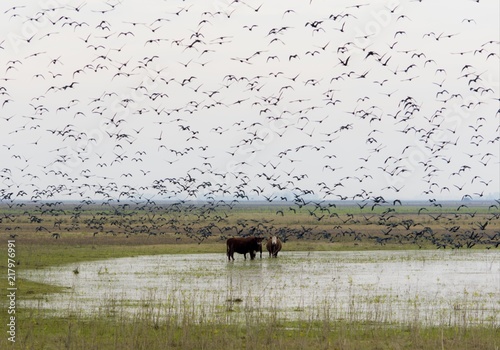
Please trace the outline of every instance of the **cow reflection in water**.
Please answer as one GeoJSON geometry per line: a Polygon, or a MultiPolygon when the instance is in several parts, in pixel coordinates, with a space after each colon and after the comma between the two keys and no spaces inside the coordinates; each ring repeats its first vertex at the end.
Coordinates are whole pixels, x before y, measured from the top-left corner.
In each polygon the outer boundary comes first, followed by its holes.
{"type": "Polygon", "coordinates": [[[252,236],[243,238],[239,237],[229,238],[227,241],[227,254],[229,262],[232,259],[234,262],[234,253],[243,254],[246,260],[246,254],[249,253],[251,260],[254,260],[257,252],[260,252],[260,256],[262,259],[262,242],[264,238],[261,238],[252,236]]]}
{"type": "Polygon", "coordinates": [[[269,257],[272,257],[277,258],[278,253],[281,249],[282,247],[282,243],[280,239],[278,237],[274,236],[267,241],[266,247],[269,253],[269,257]]]}

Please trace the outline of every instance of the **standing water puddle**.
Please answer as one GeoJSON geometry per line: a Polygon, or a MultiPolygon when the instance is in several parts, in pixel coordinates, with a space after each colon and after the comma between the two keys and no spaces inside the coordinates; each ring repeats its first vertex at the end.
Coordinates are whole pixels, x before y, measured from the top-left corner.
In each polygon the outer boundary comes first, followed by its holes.
{"type": "Polygon", "coordinates": [[[342,319],[352,321],[394,322],[449,325],[476,323],[500,325],[500,251],[365,251],[361,252],[284,252],[276,259],[264,258],[246,262],[241,255],[235,255],[236,261],[228,263],[223,254],[199,254],[146,256],[89,262],[37,270],[22,271],[22,277],[35,281],[69,287],[69,292],[50,295],[41,300],[25,300],[20,302],[25,306],[42,308],[60,313],[137,312],[146,309],[159,314],[190,313],[208,315],[239,315],[275,313],[279,317],[290,319],[342,319]],[[72,272],[77,266],[79,274],[72,272]]]}

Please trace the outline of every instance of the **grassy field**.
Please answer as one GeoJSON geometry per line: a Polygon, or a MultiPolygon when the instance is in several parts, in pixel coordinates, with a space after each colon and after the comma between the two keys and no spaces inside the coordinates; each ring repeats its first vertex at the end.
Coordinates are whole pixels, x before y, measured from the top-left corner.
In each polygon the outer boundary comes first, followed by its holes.
{"type": "MultiPolygon", "coordinates": [[[[16,271],[85,261],[154,254],[225,253],[225,239],[234,235],[280,236],[285,242],[283,251],[404,249],[500,249],[500,215],[498,209],[490,205],[410,206],[388,205],[304,206],[299,208],[290,206],[236,206],[232,208],[202,205],[170,205],[163,207],[135,207],[128,205],[109,207],[90,206],[84,208],[66,205],[13,206],[0,208],[0,238],[5,247],[2,251],[7,252],[7,240],[14,240],[16,245],[16,271]]],[[[14,349],[91,349],[96,348],[143,349],[220,349],[229,347],[253,349],[500,349],[500,328],[488,325],[451,327],[400,326],[396,324],[351,322],[327,317],[317,320],[288,321],[266,316],[249,318],[244,325],[218,320],[200,320],[192,314],[174,315],[165,319],[155,318],[155,313],[145,313],[129,317],[120,314],[78,315],[53,315],[41,309],[27,309],[17,308],[17,339],[14,349]]],[[[17,278],[17,299],[42,299],[49,293],[65,292],[64,288],[17,278]]],[[[8,340],[5,332],[0,341],[0,349],[8,348],[8,340]]],[[[2,252],[1,269],[7,271],[7,258],[2,252]]],[[[6,291],[8,281],[4,272],[0,287],[6,291]]],[[[7,312],[3,312],[1,322],[8,323],[7,312]]]]}
{"type": "MultiPolygon", "coordinates": [[[[157,320],[147,315],[140,315],[132,318],[110,317],[99,315],[89,318],[76,315],[68,317],[47,317],[38,310],[21,310],[18,325],[18,340],[13,348],[26,349],[191,349],[330,349],[467,349],[474,350],[497,349],[500,344],[498,329],[483,327],[461,328],[447,327],[402,327],[395,325],[356,323],[340,321],[334,322],[328,320],[311,322],[304,321],[294,322],[283,322],[270,318],[253,319],[244,324],[233,324],[206,322],[200,323],[190,318],[161,320],[157,320]]],[[[0,341],[0,345],[4,350],[9,348],[4,336],[0,341]]]]}

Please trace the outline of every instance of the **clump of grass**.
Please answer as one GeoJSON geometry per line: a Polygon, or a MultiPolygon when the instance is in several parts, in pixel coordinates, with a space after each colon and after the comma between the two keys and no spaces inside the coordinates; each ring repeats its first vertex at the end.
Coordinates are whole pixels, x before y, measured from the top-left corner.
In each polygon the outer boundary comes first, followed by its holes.
{"type": "Polygon", "coordinates": [[[239,298],[231,298],[233,299],[228,299],[225,301],[232,303],[239,303],[243,302],[243,299],[239,298]]]}

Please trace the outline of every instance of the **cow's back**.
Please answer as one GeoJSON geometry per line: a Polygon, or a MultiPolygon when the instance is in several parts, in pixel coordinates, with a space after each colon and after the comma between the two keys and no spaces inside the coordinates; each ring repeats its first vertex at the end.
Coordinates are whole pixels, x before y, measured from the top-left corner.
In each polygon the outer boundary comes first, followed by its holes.
{"type": "Polygon", "coordinates": [[[241,253],[242,254],[247,253],[253,250],[257,250],[258,249],[256,239],[255,237],[245,237],[243,238],[233,238],[232,237],[233,241],[232,243],[235,250],[235,252],[241,253]]]}

